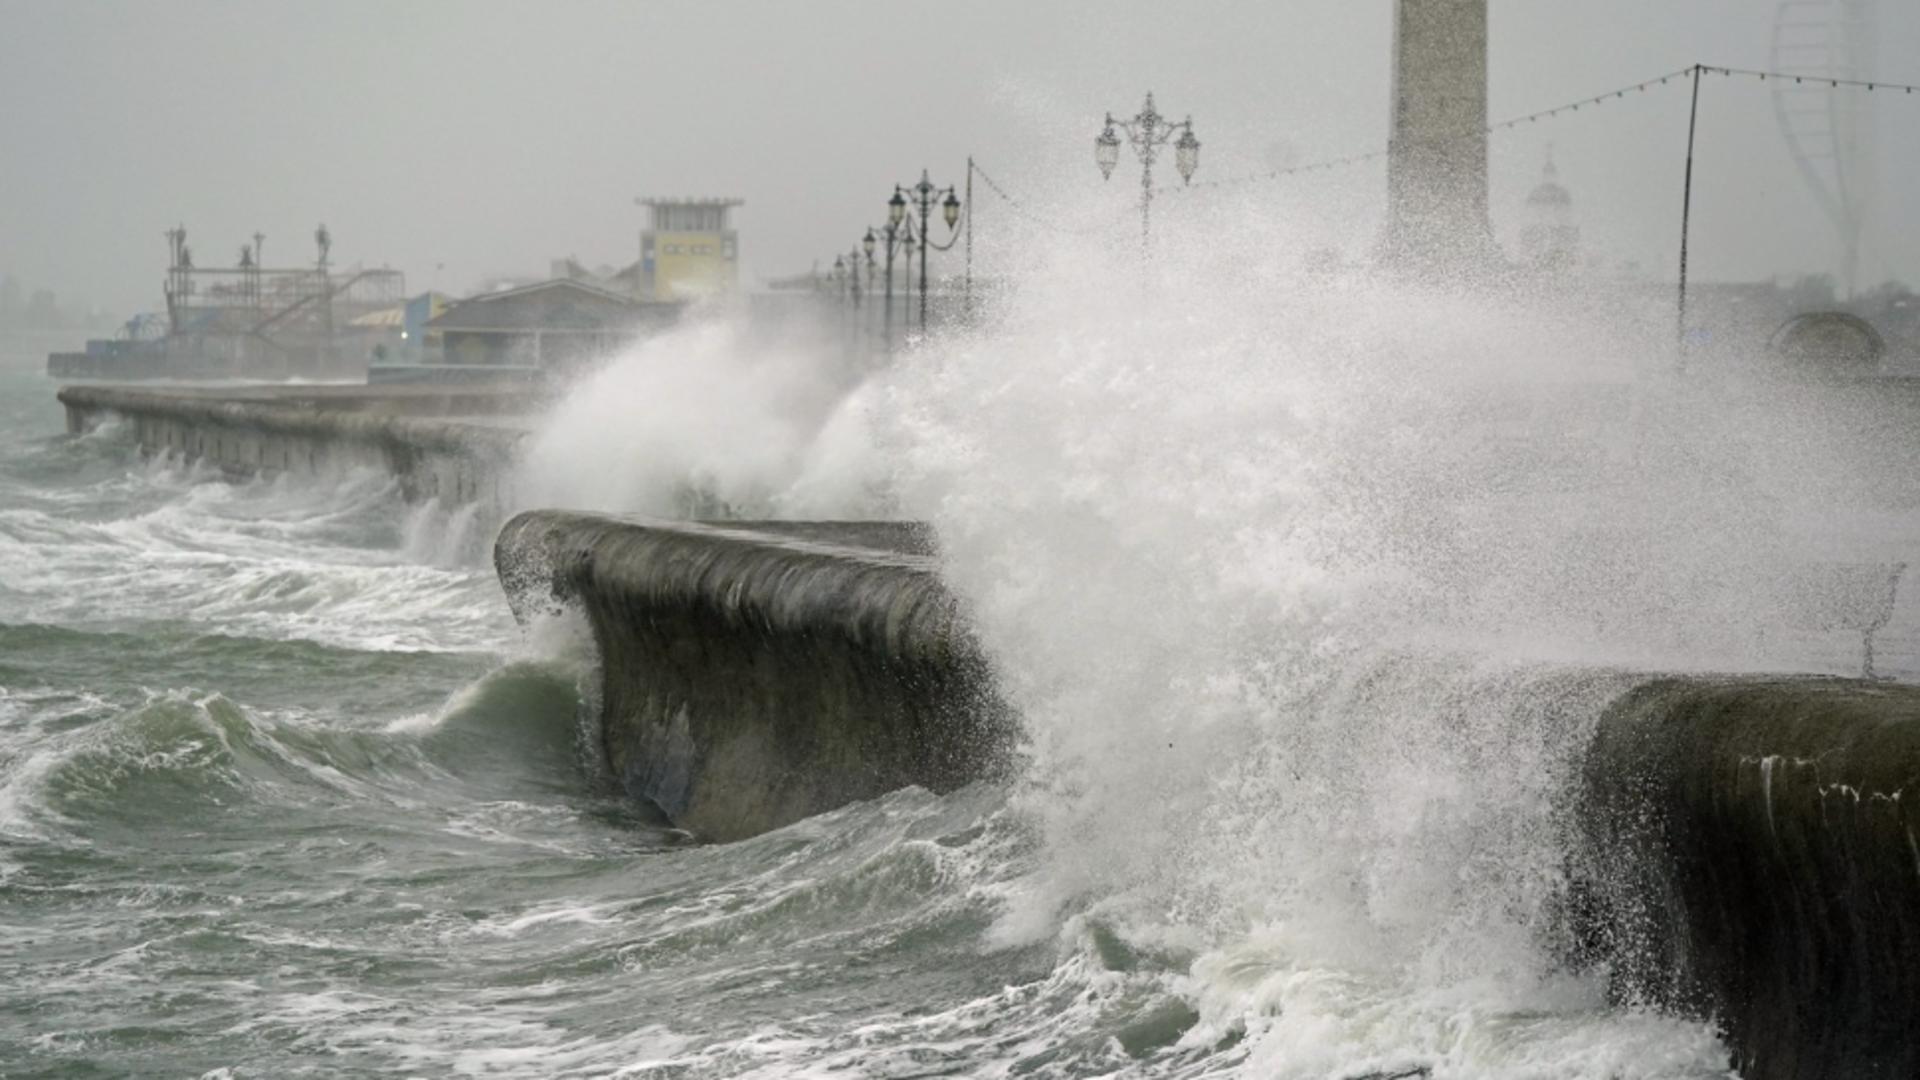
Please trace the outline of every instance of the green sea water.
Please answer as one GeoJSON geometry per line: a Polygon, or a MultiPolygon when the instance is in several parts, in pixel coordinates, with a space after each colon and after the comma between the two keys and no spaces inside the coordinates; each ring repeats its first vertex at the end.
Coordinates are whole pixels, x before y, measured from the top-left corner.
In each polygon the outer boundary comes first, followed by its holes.
{"type": "MultiPolygon", "coordinates": [[[[115,426],[69,436],[42,361],[50,342],[13,340],[0,349],[0,1077],[708,1077],[1157,1076],[1698,1078],[1724,1075],[1725,1052],[1704,1024],[1608,1007],[1595,984],[1541,969],[1534,950],[1505,963],[1507,911],[1447,910],[1431,918],[1405,897],[1453,895],[1418,852],[1351,866],[1326,850],[1269,843],[1278,806],[1332,838],[1362,819],[1390,830],[1464,796],[1409,782],[1381,795],[1346,786],[1342,733],[1404,722],[1369,713],[1368,676],[1328,715],[1300,724],[1332,787],[1299,790],[1286,744],[1216,724],[1205,737],[1242,743],[1189,792],[1146,769],[1090,835],[1047,827],[1048,806],[1086,794],[1048,781],[937,796],[909,789],[730,846],[698,843],[641,812],[599,772],[590,637],[569,617],[526,629],[513,625],[468,508],[405,505],[389,477],[371,472],[249,480],[141,453],[115,426]],[[1466,968],[1517,974],[1464,979],[1432,958],[1473,955],[1466,968]],[[1132,834],[1144,853],[1114,872],[1132,834]],[[1144,831],[1174,823],[1183,842],[1144,831]]],[[[1393,699],[1482,701],[1462,688],[1414,671],[1393,699]]],[[[1458,871],[1508,878],[1483,852],[1458,871]]],[[[1527,696],[1497,679],[1488,709],[1527,696]]]]}
{"type": "MultiPolygon", "coordinates": [[[[115,429],[69,437],[36,341],[12,342],[0,373],[0,973],[0,1075],[15,1077],[206,1076],[628,1076],[931,1075],[1030,1059],[1072,1072],[1101,1071],[1112,1053],[1103,1027],[1059,1029],[1080,988],[1050,947],[981,949],[997,882],[1016,872],[1030,846],[987,791],[942,800],[911,791],[728,848],[694,844],[640,814],[596,775],[578,688],[589,661],[567,627],[530,641],[514,626],[489,568],[437,552],[435,510],[404,506],[385,476],[355,474],[274,482],[234,479],[177,461],[147,460],[115,429]]],[[[1102,1024],[1123,1027],[1157,998],[1151,992],[1102,1024]]]]}

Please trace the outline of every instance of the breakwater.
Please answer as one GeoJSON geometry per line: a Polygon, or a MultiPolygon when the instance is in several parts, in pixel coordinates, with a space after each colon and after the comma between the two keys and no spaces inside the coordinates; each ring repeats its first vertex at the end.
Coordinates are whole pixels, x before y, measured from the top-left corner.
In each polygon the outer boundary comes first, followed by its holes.
{"type": "Polygon", "coordinates": [[[59,392],[70,433],[80,433],[116,416],[126,421],[144,453],[172,453],[238,473],[314,472],[357,467],[379,468],[396,476],[407,499],[505,504],[503,482],[529,428],[516,418],[535,405],[523,388],[456,387],[276,386],[204,388],[135,388],[107,385],[64,386],[59,392]]]}
{"type": "Polygon", "coordinates": [[[541,607],[576,602],[590,620],[601,659],[601,729],[607,765],[625,790],[704,839],[729,840],[751,836],[839,806],[913,784],[942,792],[1000,772],[1013,751],[1014,719],[995,695],[986,662],[937,576],[924,531],[914,525],[879,523],[744,523],[725,527],[534,510],[509,521],[496,544],[496,564],[517,615],[524,620],[541,607]]]}
{"type": "Polygon", "coordinates": [[[1817,678],[1675,679],[1647,681],[1616,701],[1603,717],[1587,760],[1580,809],[1595,900],[1585,935],[1610,966],[1619,996],[1713,1017],[1723,1025],[1746,1080],[1798,1077],[1909,1077],[1920,1073],[1920,1040],[1912,1028],[1920,1006],[1920,688],[1860,680],[1817,678]]]}
{"type": "MultiPolygon", "coordinates": [[[[1920,847],[1914,786],[1920,779],[1920,688],[1868,680],[1680,677],[1645,679],[1608,706],[1585,755],[1582,785],[1565,797],[1586,842],[1575,854],[1575,960],[1606,967],[1617,996],[1717,1020],[1747,1077],[1913,1075],[1920,1059],[1908,1022],[1920,1011],[1920,847]]],[[[942,791],[1004,770],[1016,743],[1016,723],[993,690],[990,670],[938,576],[924,532],[911,524],[764,523],[722,527],[538,510],[511,520],[496,545],[496,565],[518,616],[570,603],[586,612],[602,657],[601,730],[608,766],[625,789],[705,839],[735,840],[910,783],[942,791]]]]}

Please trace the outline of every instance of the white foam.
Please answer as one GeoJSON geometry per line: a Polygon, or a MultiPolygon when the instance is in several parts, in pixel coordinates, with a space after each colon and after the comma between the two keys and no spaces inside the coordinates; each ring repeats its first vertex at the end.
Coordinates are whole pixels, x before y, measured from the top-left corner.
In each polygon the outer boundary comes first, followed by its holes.
{"type": "MultiPolygon", "coordinates": [[[[1286,956],[1210,1024],[1247,1024],[1250,1073],[1323,1076],[1415,1059],[1451,1075],[1523,1075],[1592,1053],[1623,1075],[1686,1075],[1724,1057],[1705,1026],[1631,1016],[1598,1006],[1593,986],[1554,987],[1550,923],[1567,850],[1555,811],[1571,788],[1570,765],[1610,687],[1553,668],[1596,669],[1657,655],[1664,669],[1708,669],[1733,658],[1830,671],[1832,658],[1789,640],[1762,661],[1753,631],[1777,616],[1761,593],[1813,549],[1840,560],[1916,549],[1883,529],[1866,549],[1828,531],[1806,536],[1807,469],[1845,469],[1850,461],[1802,460],[1777,470],[1764,450],[1769,411],[1797,407],[1761,385],[1679,384],[1660,375],[1661,327],[1546,295],[1461,293],[1380,279],[1317,280],[1277,261],[1287,224],[1266,210],[1226,233],[1173,226],[1143,303],[1132,253],[1049,244],[991,332],[931,342],[895,379],[877,443],[899,450],[899,505],[936,523],[946,566],[1031,733],[1034,774],[1019,803],[1045,825],[1047,853],[995,927],[995,944],[1028,944],[1089,902],[1155,913],[1130,924],[1134,936],[1188,927],[1226,956],[1269,926],[1312,928],[1312,951],[1286,956]]],[[[1208,1002],[1225,963],[1196,966],[1188,993],[1208,1002]]]]}
{"type": "Polygon", "coordinates": [[[574,386],[542,423],[510,485],[519,504],[646,513],[672,517],[800,515],[831,517],[872,516],[878,484],[865,472],[873,462],[860,398],[851,397],[862,375],[835,339],[819,339],[808,327],[754,328],[722,312],[661,333],[615,356],[574,386]]]}

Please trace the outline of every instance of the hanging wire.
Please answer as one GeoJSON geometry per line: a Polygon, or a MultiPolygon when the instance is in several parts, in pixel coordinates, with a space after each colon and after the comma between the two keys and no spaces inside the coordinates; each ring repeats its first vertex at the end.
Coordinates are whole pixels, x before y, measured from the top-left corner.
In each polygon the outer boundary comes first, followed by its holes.
{"type": "Polygon", "coordinates": [[[1485,130],[1486,134],[1549,118],[1565,113],[1578,111],[1582,106],[1600,105],[1612,101],[1624,99],[1628,93],[1643,92],[1651,88],[1689,77],[1695,68],[1689,67],[1554,107],[1492,123],[1485,130]]]}
{"type": "Polygon", "coordinates": [[[973,169],[975,175],[997,196],[1018,215],[1031,223],[1056,232],[1069,235],[1092,235],[1109,229],[1111,224],[1096,224],[1090,227],[1068,227],[1030,209],[1010,194],[976,163],[973,169]]]}
{"type": "MultiPolygon", "coordinates": [[[[952,250],[961,240],[963,233],[958,224],[957,218],[953,231],[953,235],[944,245],[933,241],[929,237],[922,240],[923,246],[933,251],[944,252],[952,250]]],[[[963,213],[970,213],[970,208],[963,208],[963,213]]]]}
{"type": "Polygon", "coordinates": [[[1167,192],[1173,192],[1233,186],[1278,179],[1298,174],[1330,170],[1386,157],[1389,151],[1380,150],[1372,152],[1325,160],[1260,173],[1192,183],[1180,188],[1167,188],[1167,192]]]}
{"type": "MultiPolygon", "coordinates": [[[[1912,96],[1920,86],[1880,81],[1855,80],[1698,64],[1563,104],[1491,123],[1482,132],[1490,134],[1579,111],[1583,107],[1593,107],[1625,99],[1627,95],[1690,79],[1696,70],[1728,76],[1744,76],[1762,80],[1791,80],[1796,84],[1897,92],[1912,96]]],[[[1352,166],[1389,157],[1390,149],[1382,149],[1261,172],[1159,189],[1157,194],[1172,194],[1245,185],[1352,166]]],[[[1062,233],[1089,235],[1107,227],[1069,229],[1031,210],[1007,193],[991,176],[975,164],[974,173],[1017,214],[1035,224],[1062,233]]]]}
{"type": "Polygon", "coordinates": [[[1823,84],[1830,88],[1856,88],[1870,91],[1898,91],[1909,96],[1919,90],[1920,86],[1882,81],[1869,81],[1750,69],[1723,67],[1702,64],[1700,70],[1727,76],[1743,76],[1755,78],[1761,81],[1772,80],[1791,81],[1797,84],[1819,86],[1823,84]]]}
{"type": "MultiPolygon", "coordinates": [[[[1583,106],[1594,106],[1625,98],[1627,94],[1639,92],[1690,76],[1694,68],[1690,67],[1546,109],[1496,122],[1483,129],[1486,134],[1555,117],[1563,113],[1576,112],[1583,106]]],[[[1218,188],[1274,180],[1305,173],[1324,171],[1386,158],[1390,149],[1381,149],[1372,152],[1324,160],[1277,170],[1190,184],[1191,189],[1218,188]]]]}

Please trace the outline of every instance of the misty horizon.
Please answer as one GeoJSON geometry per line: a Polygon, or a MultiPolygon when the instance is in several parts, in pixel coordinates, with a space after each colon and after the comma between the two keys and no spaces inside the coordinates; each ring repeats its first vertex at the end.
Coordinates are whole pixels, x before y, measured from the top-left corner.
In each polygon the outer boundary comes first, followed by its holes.
{"type": "MultiPolygon", "coordinates": [[[[644,196],[737,195],[744,286],[826,265],[883,218],[885,197],[927,167],[939,184],[962,183],[968,156],[1043,218],[1126,221],[1134,188],[1098,179],[1089,146],[1103,114],[1131,112],[1150,88],[1171,116],[1192,116],[1205,148],[1197,186],[1381,148],[1387,135],[1389,4],[1209,5],[1206,19],[1147,5],[926,5],[576,4],[542,15],[506,4],[299,5],[50,3],[8,0],[0,88],[22,106],[0,116],[0,142],[12,151],[0,213],[0,270],[27,291],[52,290],[63,308],[128,314],[159,308],[165,228],[185,224],[202,266],[226,265],[257,230],[270,266],[306,263],[319,222],[336,236],[335,264],[400,268],[411,291],[475,292],[501,280],[544,277],[554,258],[619,268],[636,260],[644,196]]],[[[1685,87],[1673,85],[1492,137],[1489,150],[1493,226],[1507,244],[1549,152],[1572,195],[1591,262],[1671,278],[1686,114],[1685,87]]],[[[1496,0],[1490,15],[1490,118],[1499,121],[1700,63],[1767,69],[1774,7],[1747,3],[1524,6],[1496,0]]],[[[1702,94],[1692,273],[1702,282],[1836,274],[1837,240],[1781,140],[1765,84],[1710,78],[1702,94]]],[[[1920,169],[1920,140],[1898,137],[1920,122],[1920,98],[1889,93],[1875,99],[1860,284],[1920,281],[1920,261],[1881,238],[1913,232],[1920,210],[1897,193],[1920,169]]],[[[1328,199],[1358,223],[1339,246],[1363,257],[1377,218],[1384,170],[1374,161],[1324,175],[1186,191],[1183,201],[1328,199]]],[[[1920,83],[1920,11],[1883,6],[1869,79],[1920,83]]],[[[978,191],[977,244],[1012,259],[1047,235],[978,191]]]]}

